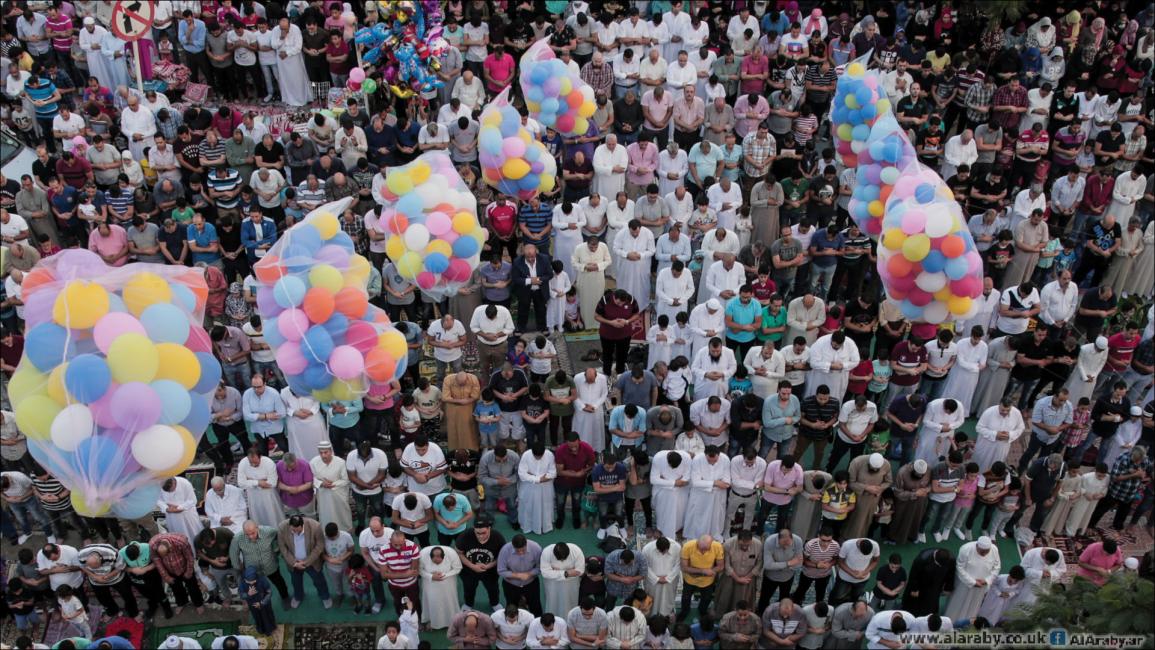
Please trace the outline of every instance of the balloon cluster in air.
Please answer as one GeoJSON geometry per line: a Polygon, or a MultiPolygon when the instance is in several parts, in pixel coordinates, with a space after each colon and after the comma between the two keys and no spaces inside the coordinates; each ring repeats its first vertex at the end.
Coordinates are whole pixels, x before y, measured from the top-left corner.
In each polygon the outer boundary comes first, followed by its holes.
{"type": "Polygon", "coordinates": [[[508,87],[484,108],[478,137],[479,159],[484,181],[498,191],[524,201],[531,199],[539,193],[552,191],[556,183],[556,161],[545,146],[522,125],[520,113],[508,102],[508,87]]]}
{"type": "Polygon", "coordinates": [[[520,85],[530,116],[545,126],[553,129],[564,136],[585,135],[589,128],[589,120],[597,110],[594,89],[586,83],[555,55],[546,38],[534,43],[522,56],[520,63],[520,85]]]}
{"type": "Polygon", "coordinates": [[[25,434],[32,457],[71,491],[71,504],[81,516],[96,517],[109,514],[133,520],[153,511],[163,480],[187,470],[195,457],[198,441],[210,423],[212,398],[222,373],[208,334],[201,325],[209,292],[201,269],[139,263],[111,268],[97,254],[84,250],[68,250],[47,258],[26,274],[22,285],[27,325],[24,354],[8,385],[18,429],[25,434]]]}
{"type": "MultiPolygon", "coordinates": [[[[353,37],[356,44],[367,49],[362,55],[362,63],[382,69],[382,77],[396,97],[407,99],[419,94],[428,97],[445,84],[436,74],[440,69],[439,55],[450,45],[443,37],[442,15],[438,0],[378,0],[378,13],[383,19],[372,27],[363,27],[355,31],[353,37]]],[[[350,73],[348,84],[351,90],[361,90],[371,95],[377,88],[376,81],[366,77],[364,69],[354,68],[350,73]]]]}

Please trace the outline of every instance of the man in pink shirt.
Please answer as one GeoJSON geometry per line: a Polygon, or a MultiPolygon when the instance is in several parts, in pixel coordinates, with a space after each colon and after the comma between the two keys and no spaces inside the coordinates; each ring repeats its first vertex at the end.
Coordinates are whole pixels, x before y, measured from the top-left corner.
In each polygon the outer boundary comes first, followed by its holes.
{"type": "Polygon", "coordinates": [[[509,86],[513,78],[515,63],[513,57],[505,53],[503,45],[496,45],[490,55],[485,58],[483,65],[483,72],[487,89],[492,94],[497,94],[509,86]]]}
{"type": "Polygon", "coordinates": [[[129,251],[127,234],[124,228],[118,225],[101,222],[96,229],[89,234],[88,248],[99,255],[108,264],[112,266],[122,266],[127,262],[129,251]]]}
{"type": "Polygon", "coordinates": [[[734,108],[734,114],[736,119],[735,132],[740,138],[744,138],[747,134],[756,130],[759,124],[769,116],[770,106],[766,98],[754,93],[750,93],[741,96],[737,99],[734,108]]]}
{"type": "Polygon", "coordinates": [[[658,163],[658,149],[647,133],[642,133],[637,141],[627,147],[628,164],[626,178],[626,191],[630,199],[636,201],[644,193],[647,186],[655,182],[655,173],[658,163]]]}
{"type": "Polygon", "coordinates": [[[658,86],[651,90],[646,92],[641,101],[644,118],[643,133],[648,133],[658,145],[659,148],[664,148],[669,138],[668,127],[671,119],[674,101],[671,93],[667,92],[663,86],[658,86]]]}
{"type": "Polygon", "coordinates": [[[764,476],[762,501],[759,505],[755,530],[761,531],[771,512],[777,511],[775,531],[779,530],[790,519],[794,497],[801,492],[803,484],[803,470],[791,454],[786,454],[768,464],[764,476]]]}
{"type": "Polygon", "coordinates": [[[1114,540],[1107,539],[1103,541],[1091,544],[1079,555],[1077,574],[1101,586],[1106,583],[1110,574],[1122,566],[1124,559],[1122,553],[1114,540]]]}
{"type": "Polygon", "coordinates": [[[750,55],[745,58],[740,65],[740,94],[750,94],[761,95],[765,89],[765,85],[769,75],[769,59],[764,55],[761,46],[756,46],[750,55]]]}

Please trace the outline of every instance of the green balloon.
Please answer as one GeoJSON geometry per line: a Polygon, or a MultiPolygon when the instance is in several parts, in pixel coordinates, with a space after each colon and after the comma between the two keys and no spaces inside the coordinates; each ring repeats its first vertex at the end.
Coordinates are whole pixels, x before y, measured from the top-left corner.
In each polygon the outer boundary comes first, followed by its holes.
{"type": "Polygon", "coordinates": [[[362,83],[362,90],[364,94],[369,95],[373,94],[377,89],[377,84],[375,80],[371,78],[366,78],[362,83]]]}

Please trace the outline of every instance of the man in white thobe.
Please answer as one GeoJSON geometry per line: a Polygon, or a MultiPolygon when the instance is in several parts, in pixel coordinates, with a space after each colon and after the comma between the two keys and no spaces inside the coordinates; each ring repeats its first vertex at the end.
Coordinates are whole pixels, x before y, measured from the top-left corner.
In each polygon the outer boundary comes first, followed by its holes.
{"type": "Polygon", "coordinates": [[[1016,602],[1027,588],[1025,573],[1021,565],[1011,568],[1009,573],[998,576],[986,594],[978,611],[978,615],[995,625],[1002,621],[1006,612],[1016,605],[1016,602]]]}
{"type": "Polygon", "coordinates": [[[698,297],[699,302],[711,299],[717,299],[724,303],[738,295],[738,289],[745,284],[745,271],[742,265],[738,264],[734,255],[726,254],[723,258],[710,264],[703,275],[698,297]]]}
{"type": "Polygon", "coordinates": [[[817,337],[819,327],[825,321],[826,313],[826,306],[824,300],[814,295],[808,291],[805,295],[797,297],[791,300],[787,308],[787,331],[783,341],[792,342],[794,338],[801,336],[805,338],[808,346],[813,346],[817,337]]]}
{"type": "Polygon", "coordinates": [[[964,422],[967,413],[955,399],[947,397],[934,400],[927,405],[918,434],[918,438],[914,458],[924,460],[930,467],[934,467],[939,461],[949,453],[954,436],[964,422]],[[947,410],[952,406],[954,410],[947,410]]]}
{"type": "Polygon", "coordinates": [[[691,460],[690,492],[683,529],[685,539],[696,539],[707,533],[716,538],[722,538],[725,521],[727,495],[729,490],[730,470],[730,459],[716,447],[708,446],[705,453],[699,454],[691,460]]]}
{"type": "Polygon", "coordinates": [[[725,397],[728,393],[729,381],[736,371],[737,365],[733,350],[723,345],[720,338],[715,337],[710,340],[709,345],[697,351],[691,365],[691,371],[693,375],[694,399],[698,400],[712,396],[725,397]]]}
{"type": "Polygon", "coordinates": [[[710,208],[716,211],[718,219],[718,227],[730,230],[735,229],[737,218],[737,213],[743,202],[741,188],[738,183],[733,183],[729,177],[723,175],[717,184],[712,185],[706,192],[710,208]]]}
{"type": "MultiPolygon", "coordinates": [[[[671,138],[668,143],[666,149],[659,153],[657,174],[659,191],[665,199],[679,187],[683,187],[683,181],[688,171],[688,157],[687,152],[681,150],[677,142],[671,138]]],[[[686,196],[690,196],[687,191],[686,196]]]]}
{"type": "Polygon", "coordinates": [[[1128,223],[1136,208],[1137,203],[1141,200],[1146,190],[1146,181],[1138,166],[1130,171],[1124,172],[1116,176],[1112,197],[1112,201],[1106,214],[1114,214],[1117,223],[1124,224],[1128,223]]]}
{"type": "Polygon", "coordinates": [[[687,264],[692,260],[692,251],[690,237],[682,235],[683,224],[674,221],[670,227],[670,231],[658,237],[655,246],[655,257],[658,261],[657,269],[660,277],[662,271],[668,269],[677,261],[687,264]]]}
{"type": "Polygon", "coordinates": [[[167,479],[163,484],[157,503],[158,509],[165,513],[165,528],[170,532],[185,535],[191,544],[203,528],[203,524],[197,511],[197,497],[194,489],[189,481],[183,477],[178,476],[167,479]]]}
{"type": "Polygon", "coordinates": [[[807,377],[805,398],[815,394],[818,386],[824,384],[829,387],[831,395],[838,399],[845,394],[850,373],[860,362],[859,350],[856,343],[840,330],[817,339],[811,347],[810,370],[807,377]]]}
{"type": "Polygon", "coordinates": [[[618,234],[627,229],[629,222],[635,219],[635,202],[627,197],[624,190],[619,190],[614,199],[609,201],[606,211],[607,230],[603,239],[609,248],[612,262],[610,276],[616,278],[620,268],[621,260],[616,251],[615,244],[618,234]]]}
{"type": "MultiPolygon", "coordinates": [[[[685,270],[683,262],[677,261],[673,265],[658,271],[656,283],[656,316],[667,315],[672,326],[676,321],[676,315],[681,312],[689,312],[689,303],[694,293],[694,286],[692,274],[685,270]]],[[[681,240],[688,242],[688,237],[681,240]]]]}
{"type": "Polygon", "coordinates": [[[128,99],[128,105],[121,115],[120,126],[122,132],[126,137],[134,160],[138,162],[144,159],[144,148],[155,146],[154,137],[156,130],[155,116],[151,111],[141,105],[139,99],[134,95],[130,95],[128,99]]]}
{"type": "Polygon", "coordinates": [[[1024,553],[1019,564],[1025,572],[1025,586],[1013,602],[1011,606],[1028,606],[1033,605],[1041,593],[1049,592],[1053,584],[1061,584],[1067,568],[1063,554],[1060,550],[1052,547],[1035,547],[1024,553]]]}
{"type": "Polygon", "coordinates": [[[617,193],[624,190],[625,184],[625,173],[628,166],[628,156],[626,148],[618,145],[617,136],[611,133],[606,136],[605,143],[596,148],[593,158],[594,177],[591,189],[604,197],[615,197],[617,193]]]}
{"type": "Polygon", "coordinates": [[[582,242],[581,229],[586,226],[585,214],[579,205],[565,202],[554,207],[552,218],[552,227],[554,235],[554,258],[562,262],[565,272],[572,282],[576,276],[574,272],[573,253],[582,242]]]}
{"type": "Polygon", "coordinates": [[[644,311],[648,309],[650,302],[650,263],[655,251],[654,234],[647,228],[642,228],[640,220],[632,219],[625,230],[619,231],[613,243],[613,249],[620,263],[615,276],[617,288],[627,290],[637,302],[640,309],[644,311]]]}
{"type": "Polygon", "coordinates": [[[352,531],[353,522],[349,499],[349,482],[345,459],[333,453],[332,444],[327,440],[323,440],[318,446],[318,455],[310,460],[310,467],[313,474],[318,517],[323,526],[335,522],[340,530],[352,531]]]}
{"type": "Polygon", "coordinates": [[[954,590],[951,594],[944,615],[954,621],[966,619],[971,620],[976,616],[986,594],[999,574],[1001,565],[999,551],[988,536],[982,536],[976,541],[963,544],[960,549],[956,563],[956,576],[954,590]]]}
{"type": "Polygon", "coordinates": [[[676,223],[682,224],[683,228],[687,227],[690,218],[695,208],[694,198],[679,181],[679,185],[672,191],[665,194],[663,198],[669,208],[670,212],[671,224],[676,223]]]}
{"type": "Polygon", "coordinates": [[[243,491],[236,486],[227,484],[222,477],[217,476],[210,481],[211,488],[205,497],[205,513],[208,517],[212,528],[224,527],[228,528],[236,535],[241,534],[243,524],[248,518],[247,506],[243,491]]]}
{"type": "Polygon", "coordinates": [[[588,444],[599,454],[605,449],[605,404],[609,395],[607,378],[594,367],[589,367],[583,373],[575,375],[576,398],[574,402],[575,411],[573,421],[573,427],[581,439],[588,444]]]}
{"type": "Polygon", "coordinates": [[[695,359],[699,351],[705,348],[711,339],[722,336],[725,329],[724,313],[722,310],[720,301],[716,299],[710,299],[697,305],[690,312],[687,323],[693,335],[691,354],[691,360],[695,359]]]}
{"type": "Polygon", "coordinates": [[[278,26],[270,31],[273,31],[272,45],[277,53],[277,77],[283,102],[291,106],[304,106],[313,100],[311,89],[302,53],[303,39],[299,26],[290,23],[287,17],[282,17],[278,26]]]}
{"type": "Polygon", "coordinates": [[[957,332],[970,332],[974,326],[981,326],[988,337],[990,336],[989,331],[993,324],[1001,298],[1001,292],[994,288],[993,279],[987,275],[984,279],[983,293],[972,301],[975,311],[974,315],[963,323],[957,328],[957,332]]]}
{"type": "Polygon", "coordinates": [[[612,257],[606,244],[593,237],[588,240],[585,245],[578,246],[573,253],[571,262],[576,275],[572,280],[576,288],[583,322],[588,329],[596,326],[595,313],[597,305],[605,292],[607,270],[611,267],[612,257]]]}
{"type": "Polygon", "coordinates": [[[641,553],[646,562],[645,591],[653,598],[652,613],[661,616],[668,616],[675,611],[677,594],[681,581],[680,545],[672,538],[663,536],[646,544],[641,553]]]}
{"type": "Polygon", "coordinates": [[[277,493],[278,478],[275,464],[271,459],[253,451],[237,465],[237,485],[244,490],[251,519],[262,526],[277,527],[284,519],[282,505],[277,493]]]}
{"type": "Polygon", "coordinates": [[[554,480],[557,473],[553,452],[545,448],[541,442],[536,442],[532,448],[521,456],[518,469],[518,522],[525,533],[546,534],[553,531],[555,502],[554,480]]]}
{"type": "Polygon", "coordinates": [[[578,606],[580,585],[586,562],[584,553],[577,544],[560,542],[547,546],[542,550],[540,567],[543,586],[543,611],[549,612],[560,618],[564,618],[573,608],[578,606]]]}
{"type": "Polygon", "coordinates": [[[776,349],[773,341],[769,340],[762,345],[751,348],[747,353],[743,363],[746,367],[753,386],[752,393],[764,399],[768,398],[777,392],[779,382],[785,378],[785,358],[782,352],[776,349]]]}
{"type": "Polygon", "coordinates": [[[1026,426],[1021,413],[1009,397],[1004,397],[1000,403],[987,409],[980,417],[976,425],[977,440],[972,460],[978,464],[982,473],[988,471],[993,463],[999,461],[1005,462],[1011,445],[1021,436],[1026,426]]]}
{"type": "Polygon", "coordinates": [[[650,476],[650,482],[653,488],[653,505],[656,527],[663,536],[673,539],[679,537],[678,533],[681,529],[689,495],[689,483],[691,472],[691,455],[685,451],[671,450],[663,450],[654,455],[650,476]]]}

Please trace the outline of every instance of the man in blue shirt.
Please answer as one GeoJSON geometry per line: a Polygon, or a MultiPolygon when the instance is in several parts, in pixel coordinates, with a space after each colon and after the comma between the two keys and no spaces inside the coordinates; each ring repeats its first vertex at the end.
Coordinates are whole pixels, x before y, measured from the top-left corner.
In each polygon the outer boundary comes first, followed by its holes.
{"type": "Polygon", "coordinates": [[[545,251],[549,251],[549,244],[552,234],[552,218],[553,206],[548,203],[544,203],[534,196],[528,203],[523,203],[519,211],[518,221],[519,221],[518,229],[523,243],[535,245],[545,251]]]}
{"type": "Polygon", "coordinates": [[[205,222],[203,215],[196,213],[193,218],[192,222],[187,228],[187,238],[192,256],[192,264],[203,262],[222,268],[218,237],[214,225],[205,222]]]}
{"type": "Polygon", "coordinates": [[[743,284],[739,289],[739,295],[730,299],[727,303],[725,309],[726,338],[727,346],[734,350],[736,358],[740,364],[745,358],[746,354],[753,346],[755,342],[755,333],[761,327],[762,319],[762,305],[753,299],[753,287],[749,284],[743,284]]]}
{"type": "MultiPolygon", "coordinates": [[[[47,134],[51,134],[53,130],[53,121],[59,111],[58,106],[61,96],[58,90],[51,80],[32,74],[25,83],[25,93],[34,106],[35,117],[42,130],[47,134]]],[[[50,153],[56,153],[56,137],[45,137],[45,144],[50,153]]]]}
{"type": "Polygon", "coordinates": [[[845,236],[839,232],[836,223],[831,223],[824,229],[817,229],[812,237],[809,250],[811,261],[811,287],[814,294],[825,298],[829,293],[838,262],[845,244],[845,236]]]}
{"type": "Polygon", "coordinates": [[[178,24],[178,38],[181,48],[185,54],[185,63],[189,68],[189,81],[196,82],[199,76],[203,76],[207,84],[212,85],[211,71],[205,51],[206,31],[206,26],[203,21],[195,17],[192,11],[186,9],[182,15],[183,20],[178,24]],[[198,76],[198,70],[203,74],[198,76]]]}
{"type": "Polygon", "coordinates": [[[249,211],[249,218],[241,224],[241,241],[246,250],[246,254],[251,264],[254,264],[265,255],[277,239],[276,226],[272,219],[264,218],[261,208],[257,205],[253,205],[249,211]]]}

